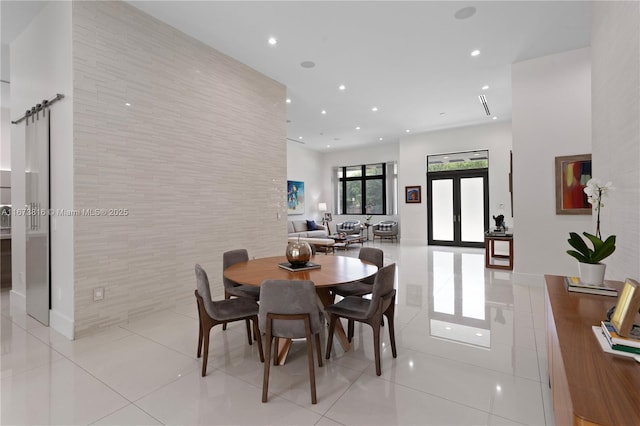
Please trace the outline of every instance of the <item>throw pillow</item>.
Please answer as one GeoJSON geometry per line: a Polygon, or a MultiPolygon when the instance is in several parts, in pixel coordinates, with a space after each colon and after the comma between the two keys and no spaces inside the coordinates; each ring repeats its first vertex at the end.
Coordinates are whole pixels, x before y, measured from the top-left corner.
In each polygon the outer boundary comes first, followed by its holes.
{"type": "Polygon", "coordinates": [[[391,224],[380,224],[379,226],[379,230],[382,231],[390,231],[393,225],[391,224]]]}
{"type": "Polygon", "coordinates": [[[354,228],[354,224],[351,222],[346,222],[342,224],[342,229],[349,230],[353,230],[354,228]]]}
{"type": "Polygon", "coordinates": [[[316,224],[314,220],[307,220],[307,230],[310,231],[318,230],[317,224],[316,224]]]}

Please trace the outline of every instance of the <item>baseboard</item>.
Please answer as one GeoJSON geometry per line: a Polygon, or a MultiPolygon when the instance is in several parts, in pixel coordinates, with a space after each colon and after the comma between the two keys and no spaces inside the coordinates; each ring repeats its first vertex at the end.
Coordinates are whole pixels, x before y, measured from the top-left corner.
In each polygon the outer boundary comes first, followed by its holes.
{"type": "Polygon", "coordinates": [[[10,293],[10,303],[12,306],[16,306],[26,311],[26,296],[23,294],[13,290],[11,290],[10,293]]]}
{"type": "Polygon", "coordinates": [[[69,339],[70,340],[74,340],[74,321],[59,312],[55,310],[50,310],[50,327],[69,339]]]}

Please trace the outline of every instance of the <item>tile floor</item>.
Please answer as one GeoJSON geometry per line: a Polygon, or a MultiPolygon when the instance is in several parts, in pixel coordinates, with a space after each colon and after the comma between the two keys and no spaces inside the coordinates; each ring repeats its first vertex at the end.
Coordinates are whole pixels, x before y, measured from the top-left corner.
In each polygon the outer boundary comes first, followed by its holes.
{"type": "MultiPolygon", "coordinates": [[[[417,246],[379,242],[374,245],[385,249],[385,263],[398,263],[396,323],[398,359],[392,359],[385,329],[383,338],[382,377],[375,376],[371,329],[357,325],[353,346],[346,354],[337,343],[329,361],[316,370],[318,405],[310,404],[305,343],[294,343],[287,365],[271,368],[269,403],[261,403],[262,364],[258,360],[256,345],[247,346],[244,324],[231,324],[225,333],[219,326],[213,329],[207,378],[200,378],[201,361],[195,358],[198,328],[195,301],[73,342],[11,307],[7,290],[1,293],[1,425],[23,424],[172,425],[218,424],[223,425],[497,425],[517,424],[552,425],[545,353],[543,287],[518,284],[507,271],[484,270],[483,250],[417,246]]],[[[358,256],[356,246],[338,255],[358,256]]]]}

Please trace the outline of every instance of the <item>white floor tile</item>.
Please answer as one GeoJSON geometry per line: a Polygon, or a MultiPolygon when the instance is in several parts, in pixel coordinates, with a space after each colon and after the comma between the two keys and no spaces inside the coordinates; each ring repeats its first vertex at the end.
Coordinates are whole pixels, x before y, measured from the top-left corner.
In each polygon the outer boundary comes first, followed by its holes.
{"type": "Polygon", "coordinates": [[[5,425],[21,424],[26,425],[76,425],[86,425],[127,405],[128,401],[69,360],[63,358],[52,363],[26,372],[2,379],[2,406],[1,423],[5,425]]]}
{"type": "Polygon", "coordinates": [[[494,390],[492,406],[492,414],[526,424],[535,425],[545,425],[545,419],[541,391],[541,383],[516,377],[506,377],[504,382],[499,382],[499,387],[494,390]]]}
{"type": "Polygon", "coordinates": [[[46,344],[42,342],[14,323],[5,321],[0,324],[2,341],[1,354],[1,361],[0,366],[2,379],[42,366],[50,364],[55,361],[62,358],[62,355],[46,344]]]}
{"type": "Polygon", "coordinates": [[[102,347],[100,351],[90,352],[83,352],[74,356],[73,360],[80,366],[130,400],[134,401],[155,390],[198,368],[198,363],[195,357],[190,358],[175,351],[136,335],[131,335],[115,341],[108,347],[102,347]]]}
{"type": "Polygon", "coordinates": [[[130,404],[125,407],[107,416],[106,416],[91,425],[112,426],[136,426],[159,425],[163,424],[149,415],[133,404],[130,404]]]}
{"type": "Polygon", "coordinates": [[[202,378],[199,372],[194,371],[189,374],[141,399],[135,404],[166,425],[224,425],[243,424],[250,425],[267,424],[290,425],[314,425],[322,416],[279,397],[271,397],[267,403],[261,403],[261,389],[219,371],[215,371],[202,378]]]}

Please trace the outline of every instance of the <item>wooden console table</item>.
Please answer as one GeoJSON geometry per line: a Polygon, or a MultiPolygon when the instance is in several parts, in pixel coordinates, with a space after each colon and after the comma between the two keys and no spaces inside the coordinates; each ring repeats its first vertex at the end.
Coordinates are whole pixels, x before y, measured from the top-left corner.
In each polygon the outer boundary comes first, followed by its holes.
{"type": "Polygon", "coordinates": [[[485,267],[488,268],[513,270],[513,234],[505,235],[507,234],[501,234],[485,233],[485,267]],[[507,255],[495,254],[495,241],[504,241],[508,243],[508,248],[509,254],[507,255]],[[504,265],[496,264],[491,262],[491,258],[500,258],[508,260],[508,264],[504,265]]]}
{"type": "MultiPolygon", "coordinates": [[[[556,425],[640,425],[640,364],[631,358],[605,353],[601,348],[591,328],[605,318],[607,310],[616,303],[617,299],[612,297],[568,292],[565,288],[562,276],[545,275],[546,286],[545,297],[546,337],[548,364],[555,420],[556,425]]],[[[612,286],[620,290],[624,284],[620,282],[606,281],[612,286]]]]}

